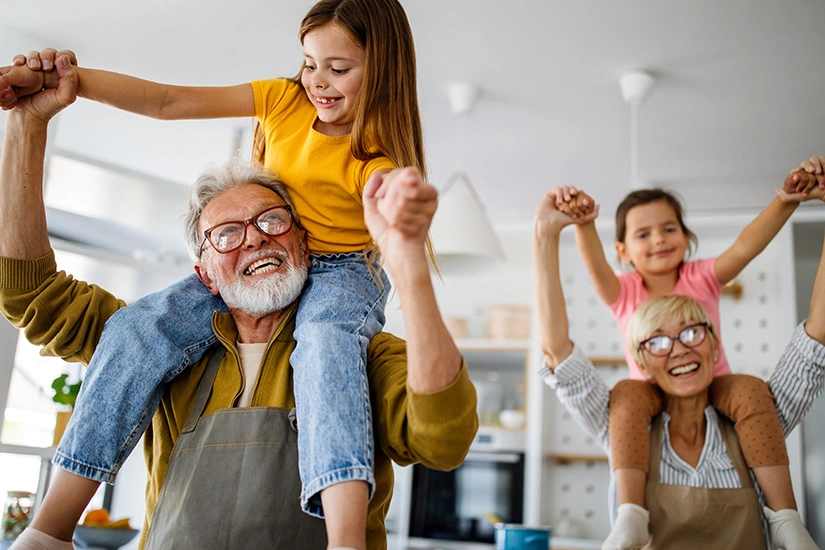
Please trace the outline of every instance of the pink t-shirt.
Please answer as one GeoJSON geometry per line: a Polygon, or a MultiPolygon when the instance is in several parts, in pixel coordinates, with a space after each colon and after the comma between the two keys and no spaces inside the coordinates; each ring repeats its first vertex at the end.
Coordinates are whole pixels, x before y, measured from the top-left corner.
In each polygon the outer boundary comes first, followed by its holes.
{"type": "MultiPolygon", "coordinates": [[[[678,280],[671,295],[683,295],[693,298],[705,308],[715,326],[718,339],[718,360],[715,365],[714,376],[726,375],[731,373],[721,341],[721,334],[719,310],[719,302],[722,286],[715,274],[715,258],[684,262],[680,268],[678,280]]],[[[623,342],[631,379],[646,379],[643,370],[635,361],[627,345],[627,326],[630,318],[641,303],[649,299],[648,293],[644,286],[641,276],[635,271],[628,274],[622,274],[618,277],[621,289],[617,300],[609,306],[615,317],[623,342]]]]}

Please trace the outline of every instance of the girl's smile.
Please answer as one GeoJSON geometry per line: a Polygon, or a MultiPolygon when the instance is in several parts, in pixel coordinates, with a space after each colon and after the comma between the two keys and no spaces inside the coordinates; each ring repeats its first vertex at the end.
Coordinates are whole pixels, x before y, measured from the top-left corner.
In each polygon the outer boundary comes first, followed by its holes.
{"type": "Polygon", "coordinates": [[[326,135],[344,135],[350,133],[365,69],[366,58],[364,49],[342,26],[331,23],[307,33],[303,40],[305,66],[302,75],[301,81],[309,100],[317,110],[318,118],[314,125],[314,129],[326,135]]]}

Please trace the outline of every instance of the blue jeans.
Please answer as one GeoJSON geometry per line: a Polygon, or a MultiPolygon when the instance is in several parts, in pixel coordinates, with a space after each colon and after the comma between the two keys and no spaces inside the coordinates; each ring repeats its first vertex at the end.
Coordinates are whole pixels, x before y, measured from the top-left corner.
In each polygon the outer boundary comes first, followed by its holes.
{"type": "MultiPolygon", "coordinates": [[[[299,470],[303,481],[302,508],[313,515],[321,515],[319,491],[339,481],[364,480],[374,489],[374,448],[366,369],[366,352],[370,339],[384,327],[384,309],[390,285],[383,271],[377,270],[383,284],[380,289],[361,252],[328,256],[312,255],[312,267],[298,307],[295,336],[298,344],[290,359],[294,370],[294,388],[299,427],[299,470]]],[[[121,466],[148,426],[169,381],[202,357],[205,350],[217,341],[211,326],[212,311],[228,311],[223,301],[211,295],[194,274],[160,292],[148,296],[117,312],[108,321],[84,379],[73,416],[52,461],[71,473],[97,481],[113,483],[121,466]]]]}

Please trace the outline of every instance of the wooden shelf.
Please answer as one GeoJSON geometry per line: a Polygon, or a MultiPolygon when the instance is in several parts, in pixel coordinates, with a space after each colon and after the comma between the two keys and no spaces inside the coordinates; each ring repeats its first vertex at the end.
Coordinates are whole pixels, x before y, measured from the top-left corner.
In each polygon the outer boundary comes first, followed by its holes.
{"type": "Polygon", "coordinates": [[[605,455],[593,455],[571,454],[566,454],[552,453],[547,456],[550,459],[561,465],[564,465],[576,462],[600,462],[607,463],[609,458],[605,455]]]}
{"type": "Polygon", "coordinates": [[[589,360],[597,367],[604,366],[626,366],[626,360],[624,356],[588,356],[589,360]]]}
{"type": "Polygon", "coordinates": [[[530,347],[530,340],[513,340],[473,339],[462,339],[454,341],[461,352],[466,352],[482,351],[485,352],[527,352],[530,347]]]}

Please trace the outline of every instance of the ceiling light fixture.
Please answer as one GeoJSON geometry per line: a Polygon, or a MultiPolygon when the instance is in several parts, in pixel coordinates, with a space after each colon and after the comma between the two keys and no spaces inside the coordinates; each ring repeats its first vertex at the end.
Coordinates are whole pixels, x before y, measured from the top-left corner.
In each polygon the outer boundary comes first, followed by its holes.
{"type": "MultiPolygon", "coordinates": [[[[457,272],[466,272],[490,266],[493,261],[504,259],[503,251],[482,202],[463,167],[463,149],[464,132],[462,127],[458,140],[458,168],[439,191],[439,204],[431,226],[433,246],[438,262],[439,269],[444,273],[457,272]]],[[[451,110],[455,114],[465,118],[472,110],[479,95],[479,90],[475,85],[461,82],[448,85],[447,92],[451,110]]]]}
{"type": "Polygon", "coordinates": [[[630,106],[630,168],[631,176],[630,181],[632,190],[639,189],[643,187],[638,177],[638,107],[650,94],[655,82],[653,75],[646,71],[637,69],[628,69],[620,73],[618,80],[623,100],[630,106]]]}

